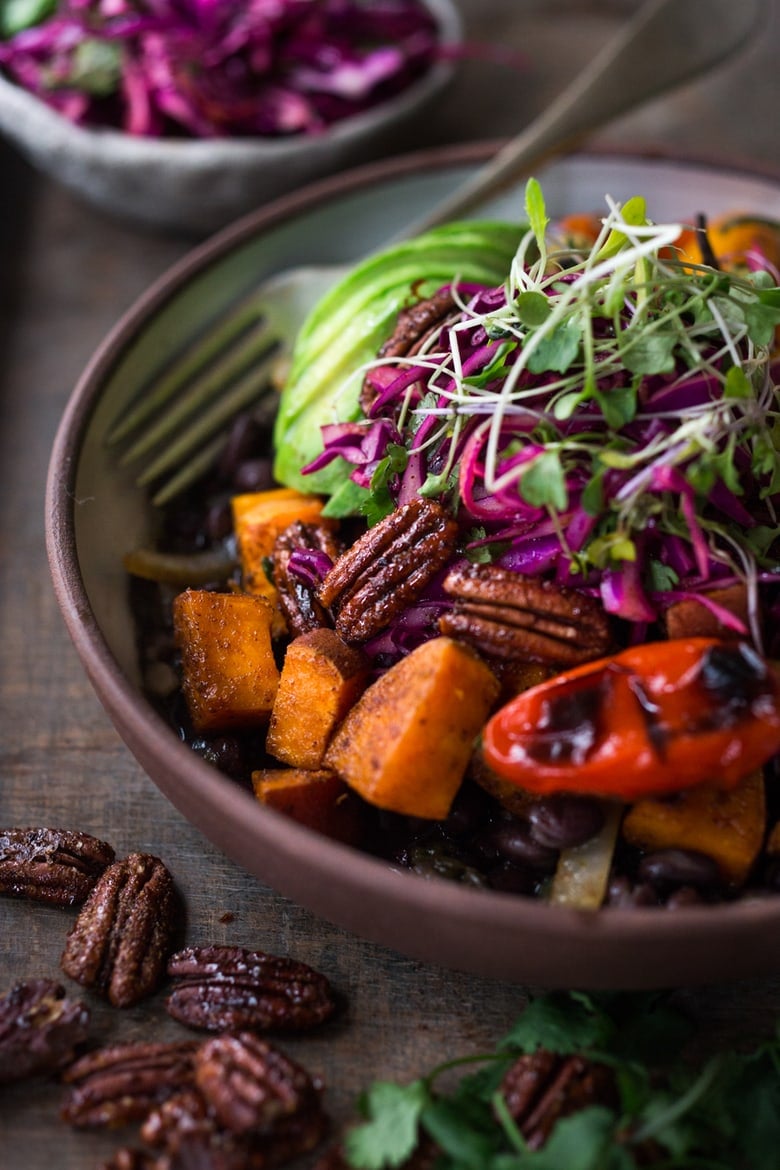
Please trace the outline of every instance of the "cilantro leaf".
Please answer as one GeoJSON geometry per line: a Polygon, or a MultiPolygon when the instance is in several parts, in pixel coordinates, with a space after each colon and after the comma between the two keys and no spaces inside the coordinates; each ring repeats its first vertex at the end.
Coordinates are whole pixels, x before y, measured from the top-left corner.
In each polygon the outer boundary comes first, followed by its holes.
{"type": "Polygon", "coordinates": [[[429,1102],[429,1094],[424,1082],[419,1080],[405,1086],[387,1082],[375,1082],[366,1094],[363,1104],[368,1120],[350,1131],[345,1137],[344,1147],[348,1164],[358,1170],[382,1170],[386,1167],[398,1167],[411,1154],[417,1144],[419,1120],[423,1110],[429,1102]]]}
{"type": "Polygon", "coordinates": [[[582,993],[552,993],[530,1001],[522,1016],[498,1045],[499,1050],[516,1049],[529,1054],[540,1048],[563,1054],[573,1053],[581,1049],[604,1050],[608,1047],[614,1034],[615,1026],[610,1016],[589,996],[582,993]]]}

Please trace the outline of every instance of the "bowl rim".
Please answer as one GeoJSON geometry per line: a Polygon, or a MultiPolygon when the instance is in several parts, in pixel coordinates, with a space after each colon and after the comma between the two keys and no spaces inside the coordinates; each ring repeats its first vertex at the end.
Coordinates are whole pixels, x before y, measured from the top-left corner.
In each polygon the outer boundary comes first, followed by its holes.
{"type": "Polygon", "coordinates": [[[10,138],[20,141],[29,135],[21,133],[19,119],[27,117],[34,135],[46,130],[57,135],[64,149],[95,160],[107,150],[114,152],[132,153],[134,164],[141,165],[161,160],[170,168],[180,162],[189,166],[229,166],[244,163],[248,165],[258,156],[281,164],[305,146],[308,152],[326,150],[372,131],[378,126],[399,120],[423,103],[451,78],[455,67],[455,51],[463,42],[463,25],[460,12],[453,0],[420,0],[434,14],[439,26],[439,45],[446,51],[436,58],[425,72],[397,94],[365,110],[332,123],[320,134],[280,138],[255,136],[202,138],[134,136],[112,127],[91,127],[72,122],[39,98],[36,94],[15,82],[0,70],[0,102],[8,103],[11,119],[4,128],[10,138]]]}
{"type": "MultiPolygon", "coordinates": [[[[305,854],[309,871],[349,893],[357,887],[424,915],[446,915],[456,924],[475,924],[488,919],[495,928],[530,934],[538,945],[564,936],[575,953],[578,943],[620,938],[628,951],[636,943],[660,947],[677,945],[683,936],[692,943],[712,941],[713,927],[728,930],[731,944],[780,924],[780,898],[764,896],[711,906],[683,907],[671,914],[653,907],[613,908],[595,912],[552,906],[532,898],[435,881],[429,882],[393,870],[387,863],[330,839],[262,806],[247,792],[194,755],[128,679],[111,652],[93,614],[79,568],[75,534],[75,488],[79,449],[99,397],[102,381],[120,359],[134,336],[166,302],[176,297],[190,278],[203,273],[248,240],[317,206],[416,172],[475,165],[486,161],[502,143],[476,142],[424,150],[358,167],[305,187],[237,220],[191,250],[167,270],[126,310],[93,354],[67,402],[53,443],[46,482],[46,548],[54,590],[67,628],[87,674],[113,721],[145,743],[143,768],[151,757],[177,779],[176,785],[155,783],[178,809],[189,772],[188,798],[196,787],[205,810],[221,805],[223,819],[244,839],[273,839],[274,848],[289,861],[305,854]],[[345,886],[344,871],[347,861],[351,877],[345,886]]],[[[780,171],[773,168],[668,153],[660,148],[640,151],[609,147],[574,153],[566,157],[657,162],[685,168],[700,167],[780,183],[780,171]]],[[[307,904],[271,876],[263,879],[286,896],[307,904]]],[[[218,838],[188,810],[185,817],[213,841],[218,838]]],[[[386,936],[360,930],[360,936],[386,943],[386,936]]],[[[340,924],[339,916],[316,909],[315,913],[340,924]]],[[[391,943],[412,956],[415,949],[391,943]]]]}

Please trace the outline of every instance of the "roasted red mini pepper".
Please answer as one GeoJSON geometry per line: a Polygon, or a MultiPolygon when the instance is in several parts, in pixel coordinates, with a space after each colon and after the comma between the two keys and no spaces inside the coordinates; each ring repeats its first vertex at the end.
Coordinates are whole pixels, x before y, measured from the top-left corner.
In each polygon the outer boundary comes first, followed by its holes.
{"type": "Polygon", "coordinates": [[[780,750],[780,675],[747,644],[703,638],[692,638],[644,644],[571,670],[521,694],[497,712],[484,729],[483,750],[486,763],[502,777],[533,793],[580,792],[629,801],[668,794],[706,782],[730,788],[780,750]]]}

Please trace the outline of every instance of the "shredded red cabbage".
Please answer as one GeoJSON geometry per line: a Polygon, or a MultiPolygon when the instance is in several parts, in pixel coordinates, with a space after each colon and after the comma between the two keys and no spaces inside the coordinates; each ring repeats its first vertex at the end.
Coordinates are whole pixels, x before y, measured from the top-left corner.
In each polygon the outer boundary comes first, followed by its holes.
{"type": "MultiPolygon", "coordinates": [[[[488,560],[525,575],[545,577],[600,598],[607,612],[630,624],[629,639],[652,626],[671,603],[696,596],[729,627],[744,633],[744,624],[705,595],[709,589],[740,579],[729,533],[743,534],[758,525],[774,525],[780,501],[774,478],[762,474],[739,449],[714,470],[707,484],[697,481],[693,464],[672,447],[681,418],[720,402],[724,394],[723,357],[712,344],[703,369],[688,369],[680,358],[669,371],[636,377],[627,370],[611,373],[597,385],[597,397],[584,401],[569,417],[555,418],[546,409],[546,387],[556,379],[555,371],[524,369],[518,385],[531,393],[504,415],[496,444],[496,428],[491,433],[489,408],[480,411],[478,390],[499,387],[521,352],[499,329],[491,336],[484,325],[486,314],[505,303],[506,289],[469,287],[466,310],[456,322],[449,321],[418,357],[384,362],[366,372],[365,419],[323,428],[324,453],[305,470],[315,471],[339,455],[349,463],[353,482],[375,490],[375,476],[385,467],[385,487],[396,507],[417,493],[444,498],[455,511],[462,532],[461,548],[471,560],[488,560]],[[593,447],[601,434],[606,445],[618,434],[624,452],[648,450],[663,442],[675,459],[606,467],[599,486],[604,499],[617,503],[641,498],[639,526],[624,552],[608,548],[613,533],[603,510],[594,500],[593,447]],[[541,464],[548,451],[585,434],[589,437],[589,455],[579,458],[575,440],[560,463],[560,501],[551,507],[550,487],[542,503],[518,488],[517,468],[541,464]],[[631,386],[640,408],[616,430],[600,407],[604,398],[631,386]],[[473,408],[445,427],[455,372],[476,388],[473,408]],[[392,448],[405,447],[406,458],[388,475],[383,458],[392,448]],[[487,445],[494,442],[494,484],[486,483],[487,445]],[[607,551],[599,561],[599,541],[607,551]]],[[[370,650],[390,657],[409,650],[447,599],[425,598],[418,608],[393,624],[370,650]]],[[[776,562],[771,570],[754,576],[754,583],[780,580],[776,562]]],[[[725,437],[712,453],[724,454],[729,440],[725,437]]]]}
{"type": "Polygon", "coordinates": [[[420,0],[175,0],[60,0],[52,17],[0,40],[0,66],[7,76],[77,124],[112,126],[138,136],[283,136],[320,133],[334,123],[365,110],[401,92],[430,68],[438,53],[438,24],[420,0]]]}

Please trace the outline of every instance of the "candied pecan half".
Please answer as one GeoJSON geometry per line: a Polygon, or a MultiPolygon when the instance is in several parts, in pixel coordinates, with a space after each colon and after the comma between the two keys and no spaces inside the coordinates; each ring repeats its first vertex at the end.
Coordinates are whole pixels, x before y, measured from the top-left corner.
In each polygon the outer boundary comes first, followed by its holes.
{"type": "Polygon", "coordinates": [[[101,1164],[99,1170],[170,1170],[170,1164],[167,1159],[161,1159],[147,1151],[128,1147],[122,1147],[114,1152],[110,1158],[101,1164]]]}
{"type": "MultiPolygon", "coordinates": [[[[402,356],[411,356],[421,351],[427,343],[450,319],[454,320],[460,315],[451,288],[445,287],[430,297],[419,301],[399,312],[393,331],[378,351],[378,357],[390,359],[402,356]]],[[[364,413],[369,415],[377,394],[369,374],[364,380],[361,390],[360,401],[364,413]]]]}
{"type": "Polygon", "coordinates": [[[59,828],[31,827],[0,829],[0,893],[63,906],[82,904],[100,875],[115,858],[113,847],[89,834],[59,828]]]}
{"type": "Polygon", "coordinates": [[[146,1042],[117,1045],[101,1049],[82,1057],[66,1070],[63,1080],[70,1086],[61,1109],[61,1117],[73,1126],[81,1128],[114,1127],[145,1118],[152,1108],[194,1081],[193,1058],[198,1045],[196,1041],[146,1042]]]}
{"type": "Polygon", "coordinates": [[[607,615],[597,600],[572,589],[559,587],[555,583],[525,576],[494,565],[465,565],[454,568],[445,578],[444,591],[454,599],[452,610],[442,615],[439,624],[442,633],[468,642],[488,657],[528,660],[570,667],[602,656],[611,648],[611,634],[607,615]]]}
{"type": "MultiPolygon", "coordinates": [[[[667,634],[670,639],[697,637],[713,637],[721,639],[737,639],[745,636],[720,620],[717,612],[709,608],[704,602],[691,597],[673,603],[665,610],[663,619],[667,634]]],[[[747,586],[741,582],[719,589],[707,590],[703,597],[736,617],[747,630],[749,622],[749,603],[747,586]]]]}
{"type": "Polygon", "coordinates": [[[577,1055],[563,1056],[541,1049],[534,1053],[519,1057],[504,1076],[500,1091],[512,1116],[530,1149],[538,1149],[545,1144],[558,1120],[592,1105],[606,1105],[614,1108],[617,1104],[617,1093],[612,1071],[605,1066],[577,1055]]]}
{"type": "Polygon", "coordinates": [[[441,505],[434,501],[417,497],[390,514],[360,537],[336,562],[316,592],[320,602],[335,612],[335,629],[347,642],[365,642],[385,628],[395,616],[416,600],[454,551],[458,527],[441,505]]]}
{"type": "Polygon", "coordinates": [[[168,974],[177,981],[166,1003],[167,1011],[176,1019],[187,1026],[209,1030],[302,1031],[318,1025],[331,1017],[335,1010],[335,1000],[327,978],[304,963],[235,946],[188,947],[171,957],[168,964],[168,974]]]}
{"type": "Polygon", "coordinates": [[[289,570],[290,558],[294,552],[309,551],[325,555],[332,564],[341,554],[343,549],[331,530],[324,525],[295,522],[282,532],[275,541],[272,556],[274,582],[278,595],[279,604],[291,635],[297,636],[315,629],[331,626],[330,615],[317,600],[315,594],[316,583],[308,584],[289,570]]]}
{"type": "Polygon", "coordinates": [[[266,1041],[246,1031],[235,1035],[217,1036],[201,1045],[195,1057],[195,1082],[222,1126],[236,1133],[256,1132],[267,1133],[278,1128],[280,1122],[300,1114],[316,1102],[322,1087],[320,1082],[312,1080],[308,1072],[266,1041]]]}
{"type": "Polygon", "coordinates": [[[57,1071],[71,1060],[78,1046],[86,1039],[90,1017],[89,1009],[80,1002],[68,999],[62,986],[50,979],[36,979],[19,983],[0,998],[0,1083],[8,1083],[38,1074],[57,1071]]]}
{"type": "Polygon", "coordinates": [[[102,994],[116,1007],[128,1007],[155,991],[163,976],[176,912],[176,899],[172,876],[160,859],[145,853],[133,853],[107,868],[93,889],[68,935],[61,962],[63,971],[77,982],[102,994]]]}

